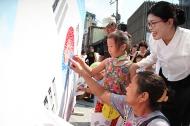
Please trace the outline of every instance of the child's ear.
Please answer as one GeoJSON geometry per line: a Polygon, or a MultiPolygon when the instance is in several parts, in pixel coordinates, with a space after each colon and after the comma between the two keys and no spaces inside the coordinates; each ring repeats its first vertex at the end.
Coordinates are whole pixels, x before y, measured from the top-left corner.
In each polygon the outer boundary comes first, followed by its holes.
{"type": "Polygon", "coordinates": [[[126,44],[122,44],[122,50],[124,50],[128,47],[127,46],[126,44]]]}

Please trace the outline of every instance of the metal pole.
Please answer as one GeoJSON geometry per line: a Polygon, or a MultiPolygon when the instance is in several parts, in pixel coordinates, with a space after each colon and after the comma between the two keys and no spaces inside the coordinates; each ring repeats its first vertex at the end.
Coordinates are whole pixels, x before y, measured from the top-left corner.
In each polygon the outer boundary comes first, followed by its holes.
{"type": "MultiPolygon", "coordinates": [[[[112,1],[112,0],[110,1],[110,5],[116,2],[116,15],[115,16],[117,24],[120,19],[120,15],[118,13],[118,0],[115,0],[113,3],[112,1]]],[[[114,17],[114,14],[113,15],[114,17]]]]}
{"type": "Polygon", "coordinates": [[[116,0],[116,22],[118,22],[118,0],[116,0]]]}

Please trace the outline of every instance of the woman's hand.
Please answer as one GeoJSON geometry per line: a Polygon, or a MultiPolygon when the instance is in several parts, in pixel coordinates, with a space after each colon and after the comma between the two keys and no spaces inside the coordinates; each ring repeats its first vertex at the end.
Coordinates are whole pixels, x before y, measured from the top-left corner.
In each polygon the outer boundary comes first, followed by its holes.
{"type": "Polygon", "coordinates": [[[79,91],[85,91],[85,88],[80,85],[77,87],[78,92],[79,91]]]}
{"type": "Polygon", "coordinates": [[[85,88],[80,85],[79,86],[77,89],[79,91],[83,91],[87,93],[91,93],[91,90],[89,88],[85,88]]]}
{"type": "Polygon", "coordinates": [[[77,73],[81,75],[82,71],[82,68],[79,63],[72,59],[68,59],[71,61],[72,65],[69,67],[77,73]]]}

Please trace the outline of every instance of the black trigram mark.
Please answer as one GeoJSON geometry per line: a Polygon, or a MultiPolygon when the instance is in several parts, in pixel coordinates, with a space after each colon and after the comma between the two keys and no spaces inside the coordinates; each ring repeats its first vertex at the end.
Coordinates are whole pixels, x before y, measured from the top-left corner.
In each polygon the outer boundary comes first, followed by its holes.
{"type": "Polygon", "coordinates": [[[104,124],[109,125],[110,123],[107,119],[104,123],[104,124]]]}
{"type": "Polygon", "coordinates": [[[94,124],[94,126],[97,126],[99,123],[99,121],[96,121],[94,124]]]}
{"type": "Polygon", "coordinates": [[[44,106],[47,102],[48,103],[47,95],[44,100],[44,106]]]}

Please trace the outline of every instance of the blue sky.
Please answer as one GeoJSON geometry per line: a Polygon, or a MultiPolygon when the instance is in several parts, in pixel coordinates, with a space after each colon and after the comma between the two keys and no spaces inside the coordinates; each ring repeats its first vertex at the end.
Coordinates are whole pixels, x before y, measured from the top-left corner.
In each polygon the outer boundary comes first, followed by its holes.
{"type": "MultiPolygon", "coordinates": [[[[109,3],[111,0],[85,0],[86,9],[88,12],[96,14],[96,18],[101,22],[103,18],[111,15],[116,12],[116,5],[115,3],[111,5],[109,3]]],[[[149,1],[147,0],[118,0],[118,12],[121,16],[121,18],[120,22],[127,23],[127,19],[137,10],[144,1],[149,1]]],[[[179,0],[164,0],[166,1],[177,4],[179,3],[179,0]]],[[[99,26],[102,24],[100,23],[98,23],[98,27],[99,26]]],[[[161,1],[159,0],[153,0],[156,1],[161,1]]],[[[116,0],[112,0],[112,3],[114,1],[116,0]]]]}
{"type": "Polygon", "coordinates": [[[14,28],[14,24],[16,15],[16,9],[18,0],[11,0],[8,2],[7,2],[4,0],[0,0],[0,34],[1,32],[0,39],[0,49],[2,49],[6,48],[11,45],[12,37],[14,28]]]}

